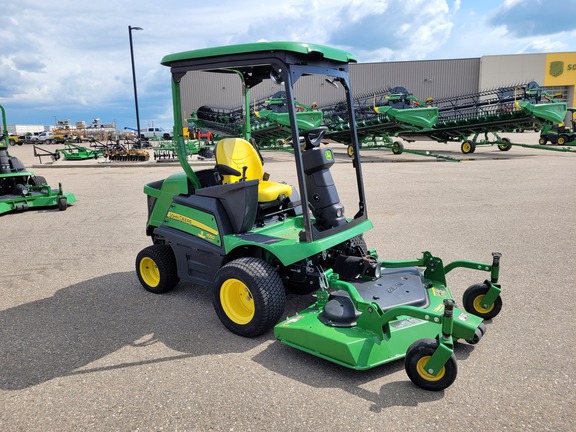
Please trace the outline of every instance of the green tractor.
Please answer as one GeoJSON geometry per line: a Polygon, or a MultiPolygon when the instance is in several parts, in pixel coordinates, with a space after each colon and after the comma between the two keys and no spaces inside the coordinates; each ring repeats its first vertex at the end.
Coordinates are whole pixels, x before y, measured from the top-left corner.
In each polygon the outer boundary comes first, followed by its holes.
{"type": "Polygon", "coordinates": [[[319,45],[291,42],[263,42],[176,53],[163,58],[162,64],[171,68],[177,154],[183,171],[144,186],[148,207],[147,234],[153,242],[136,256],[136,273],[144,288],[153,293],[166,293],[182,280],[212,289],[214,310],[225,327],[239,336],[255,337],[274,329],[275,337],[284,344],[347,367],[362,370],[404,358],[407,374],[416,385],[429,390],[441,390],[453,384],[457,371],[453,342],[460,339],[475,345],[487,331],[484,322],[496,316],[502,307],[499,282],[500,253],[493,253],[492,263],[457,261],[444,265],[441,259],[425,251],[420,258],[401,261],[383,261],[366,244],[363,234],[374,227],[368,217],[348,68],[355,58],[347,52],[319,45]],[[215,151],[216,167],[194,171],[187,161],[182,127],[181,84],[185,76],[199,71],[236,76],[241,81],[244,117],[241,137],[225,137],[217,143],[215,151]],[[275,85],[285,90],[293,153],[295,186],[275,181],[264,171],[262,158],[250,140],[250,90],[262,85],[268,90],[275,85]],[[306,94],[298,94],[300,81],[315,79],[337,83],[350,113],[350,141],[355,149],[352,162],[338,164],[338,176],[330,174],[337,154],[322,141],[327,128],[322,126],[301,130],[294,100],[306,100],[306,94]],[[489,278],[465,290],[461,309],[456,307],[453,295],[446,282],[446,274],[458,267],[489,272],[489,278]],[[313,303],[304,310],[284,320],[287,293],[315,294],[313,303]],[[336,183],[356,184],[340,196],[336,183]]]}
{"type": "Polygon", "coordinates": [[[44,177],[35,175],[26,169],[22,162],[17,158],[10,155],[8,151],[9,143],[5,110],[1,105],[0,110],[2,114],[2,128],[0,132],[0,214],[13,211],[21,211],[36,207],[50,207],[55,206],[60,210],[66,210],[69,204],[76,202],[75,196],[70,193],[64,193],[60,184],[58,189],[51,189],[44,177]]]}

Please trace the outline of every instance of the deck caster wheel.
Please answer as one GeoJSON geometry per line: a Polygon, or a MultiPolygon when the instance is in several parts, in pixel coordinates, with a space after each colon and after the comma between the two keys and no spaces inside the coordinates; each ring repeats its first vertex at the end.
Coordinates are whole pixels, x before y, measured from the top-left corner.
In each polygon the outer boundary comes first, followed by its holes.
{"type": "Polygon", "coordinates": [[[405,359],[405,369],[408,376],[414,384],[426,390],[435,391],[443,390],[450,386],[455,381],[457,374],[457,363],[454,355],[451,356],[447,362],[436,376],[431,374],[425,370],[425,365],[434,353],[438,346],[438,341],[434,339],[421,339],[412,344],[407,351],[405,359]]]}
{"type": "Polygon", "coordinates": [[[216,313],[224,326],[234,333],[246,337],[256,337],[271,329],[281,318],[285,308],[286,295],[283,283],[275,269],[269,264],[260,259],[251,257],[243,257],[232,261],[220,268],[216,275],[213,287],[213,302],[216,313]]]}
{"type": "Polygon", "coordinates": [[[398,141],[396,141],[393,143],[392,150],[393,154],[398,155],[402,154],[404,150],[404,147],[402,143],[398,141]]]}
{"type": "Polygon", "coordinates": [[[482,301],[489,288],[486,284],[476,284],[469,287],[463,294],[463,306],[466,311],[486,320],[491,319],[498,315],[500,313],[502,306],[502,301],[501,296],[497,298],[493,305],[489,307],[485,307],[482,305],[482,301]]]}
{"type": "Polygon", "coordinates": [[[67,199],[66,197],[60,197],[59,199],[58,197],[57,206],[59,211],[64,211],[66,210],[68,206],[67,199]]]}
{"type": "Polygon", "coordinates": [[[471,140],[464,140],[461,146],[461,152],[464,154],[470,154],[474,153],[476,148],[476,144],[471,140]]]}
{"type": "Polygon", "coordinates": [[[172,250],[169,245],[159,244],[155,244],[144,249],[139,253],[136,259],[136,272],[139,280],[143,287],[148,291],[157,294],[165,293],[173,288],[179,281],[177,274],[177,264],[172,250]]]}

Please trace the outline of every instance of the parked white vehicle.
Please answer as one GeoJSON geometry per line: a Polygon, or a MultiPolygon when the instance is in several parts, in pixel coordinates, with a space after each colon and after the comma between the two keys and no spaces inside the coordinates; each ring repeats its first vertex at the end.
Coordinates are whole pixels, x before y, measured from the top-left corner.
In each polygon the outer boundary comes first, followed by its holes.
{"type": "Polygon", "coordinates": [[[149,128],[142,129],[141,132],[141,138],[148,139],[172,139],[171,133],[162,128],[156,127],[147,127],[149,128]]]}

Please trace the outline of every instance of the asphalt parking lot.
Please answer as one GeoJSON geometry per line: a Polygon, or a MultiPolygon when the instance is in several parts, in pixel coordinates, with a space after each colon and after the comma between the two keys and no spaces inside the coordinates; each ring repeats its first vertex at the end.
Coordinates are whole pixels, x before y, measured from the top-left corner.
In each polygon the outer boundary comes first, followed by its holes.
{"type": "MultiPolygon", "coordinates": [[[[364,237],[383,259],[414,259],[427,249],[447,263],[460,258],[490,262],[492,250],[502,252],[503,309],[478,345],[459,344],[456,350],[459,372],[455,383],[443,392],[426,392],[411,384],[400,361],[364,372],[349,370],[280,344],[270,332],[254,340],[234,336],[221,325],[212,308],[210,291],[181,282],[174,291],[159,297],[142,290],[134,270],[135,257],[150,241],[145,235],[146,207],[143,185],[180,170],[173,164],[135,163],[130,166],[92,161],[76,165],[62,160],[53,165],[39,165],[30,145],[10,148],[34,172],[74,193],[79,201],[63,212],[50,209],[0,215],[3,258],[0,272],[0,429],[4,431],[152,430],[187,431],[413,431],[433,430],[454,431],[572,431],[576,404],[574,335],[576,331],[576,154],[515,147],[504,153],[493,147],[478,147],[475,154],[458,164],[407,154],[396,157],[388,150],[365,151],[363,168],[369,216],[376,227],[364,237]]],[[[448,274],[448,283],[459,296],[471,284],[482,282],[486,275],[463,269],[448,274]]],[[[277,180],[288,174],[289,153],[265,153],[267,171],[277,180]]],[[[411,148],[436,150],[460,158],[459,145],[414,143],[411,148]]],[[[311,301],[309,297],[289,297],[287,315],[301,309],[311,301]]],[[[514,134],[513,142],[536,143],[537,134],[514,134]]],[[[332,171],[335,178],[347,160],[343,155],[332,171]]]]}

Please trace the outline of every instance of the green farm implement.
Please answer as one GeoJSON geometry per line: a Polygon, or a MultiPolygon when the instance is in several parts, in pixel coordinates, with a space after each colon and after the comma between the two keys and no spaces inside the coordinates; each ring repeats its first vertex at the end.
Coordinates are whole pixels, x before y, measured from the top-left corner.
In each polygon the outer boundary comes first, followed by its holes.
{"type": "MultiPolygon", "coordinates": [[[[186,157],[196,155],[202,158],[210,158],[214,156],[212,144],[202,139],[189,139],[185,141],[186,157]]],[[[163,141],[161,144],[154,147],[154,159],[159,162],[166,161],[172,161],[177,159],[176,149],[177,145],[175,141],[163,141]]]]}
{"type": "Polygon", "coordinates": [[[9,145],[5,109],[0,105],[0,110],[2,114],[2,128],[0,132],[0,214],[13,211],[23,211],[31,208],[48,207],[56,207],[60,210],[66,210],[69,204],[76,202],[74,194],[63,192],[61,183],[57,189],[52,189],[47,183],[46,179],[27,170],[19,159],[9,154],[8,149],[9,145]]]}
{"type": "Polygon", "coordinates": [[[398,135],[407,141],[424,140],[430,140],[440,142],[461,142],[461,152],[465,154],[473,153],[478,145],[497,145],[499,150],[504,151],[510,150],[512,146],[539,148],[539,146],[513,143],[507,138],[500,137],[499,133],[512,132],[523,130],[537,130],[550,124],[562,122],[566,114],[566,102],[555,102],[534,82],[530,82],[524,85],[510,86],[470,94],[438,99],[434,100],[434,105],[438,107],[439,117],[434,127],[420,130],[404,132],[398,135]]]}
{"type": "Polygon", "coordinates": [[[42,157],[48,156],[55,162],[63,157],[66,160],[71,160],[75,161],[82,160],[97,159],[104,156],[103,150],[90,148],[69,142],[65,142],[63,148],[56,149],[54,152],[40,147],[34,144],[34,155],[38,157],[42,163],[42,157]]]}
{"type": "Polygon", "coordinates": [[[202,71],[235,77],[241,81],[242,94],[237,95],[243,121],[238,136],[221,139],[215,147],[215,167],[194,170],[188,161],[183,133],[175,135],[177,156],[183,171],[144,185],[148,212],[146,231],[152,243],[137,254],[135,266],[140,283],[147,291],[159,294],[169,291],[181,280],[212,289],[215,312],[226,329],[243,337],[256,337],[274,329],[274,335],[282,343],[349,368],[363,370],[404,358],[407,375],[416,385],[428,390],[443,390],[454,382],[457,372],[453,345],[457,339],[476,345],[487,331],[485,321],[497,316],[502,306],[499,278],[501,254],[495,252],[490,263],[463,260],[446,263],[426,251],[418,258],[398,261],[380,259],[376,251],[367,247],[364,236],[373,226],[367,215],[367,206],[348,69],[356,59],[347,52],[319,45],[291,42],[264,42],[175,53],[164,57],[161,63],[171,70],[175,131],[182,131],[181,85],[187,74],[202,71]],[[250,91],[261,85],[267,88],[278,84],[284,93],[285,116],[279,121],[289,132],[287,140],[291,148],[294,185],[276,181],[264,170],[262,157],[252,144],[250,91]],[[353,163],[340,163],[335,170],[335,154],[323,141],[329,129],[324,123],[302,131],[298,104],[297,81],[310,74],[337,84],[349,123],[346,140],[352,147],[353,163]],[[458,268],[474,269],[488,275],[464,291],[462,303],[458,307],[451,289],[447,286],[446,274],[458,268]],[[298,294],[316,293],[311,305],[285,320],[286,291],[298,294]],[[353,193],[339,195],[337,185],[345,183],[353,193]]]}

